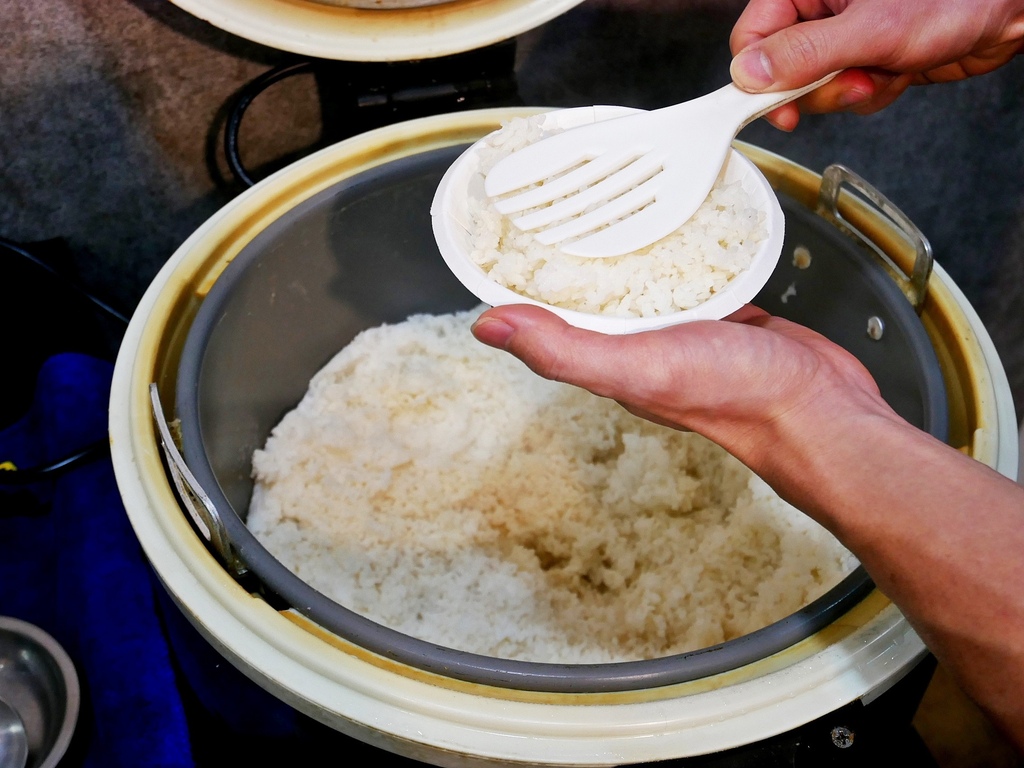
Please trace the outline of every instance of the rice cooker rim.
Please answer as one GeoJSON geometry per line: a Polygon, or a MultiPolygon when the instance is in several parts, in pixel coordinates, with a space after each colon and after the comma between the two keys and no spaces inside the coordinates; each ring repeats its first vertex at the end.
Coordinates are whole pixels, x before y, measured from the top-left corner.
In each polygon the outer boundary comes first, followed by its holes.
{"type": "MultiPolygon", "coordinates": [[[[218,510],[229,540],[241,559],[271,594],[320,626],[345,639],[382,656],[430,672],[469,682],[523,690],[559,693],[596,693],[636,690],[666,686],[715,675],[777,653],[825,628],[875,588],[864,567],[857,567],[824,595],[772,624],[732,640],[678,654],[651,659],[597,664],[572,664],[503,659],[443,646],[399,632],[349,609],[317,591],[277,560],[252,534],[221,488],[206,449],[199,410],[200,379],[209,343],[240,280],[260,253],[243,248],[211,286],[195,316],[179,361],[176,409],[186,463],[218,510]]],[[[936,367],[920,372],[923,385],[931,388],[925,401],[924,427],[939,439],[946,439],[945,394],[934,356],[920,323],[898,288],[877,265],[864,271],[864,277],[890,304],[921,365],[936,367]]],[[[334,191],[331,187],[297,205],[289,214],[334,191]]],[[[358,187],[367,184],[362,174],[352,177],[358,187]]],[[[460,147],[444,149],[454,158],[460,147]]],[[[402,158],[383,165],[399,164],[410,158],[402,158]]]]}
{"type": "MultiPolygon", "coordinates": [[[[223,656],[283,700],[325,724],[408,756],[445,765],[465,765],[464,755],[481,764],[516,762],[551,765],[611,765],[710,753],[768,738],[859,698],[865,702],[923,656],[926,650],[900,613],[876,591],[845,620],[843,635],[823,643],[814,638],[773,658],[723,676],[654,692],[614,696],[517,697],[478,686],[439,688],[436,681],[418,679],[408,669],[369,662],[352,649],[255,599],[225,573],[187,522],[162,465],[147,391],[152,380],[170,392],[174,388],[165,366],[176,344],[171,320],[179,319],[205,280],[197,269],[215,270],[230,260],[231,253],[208,253],[205,242],[223,231],[226,219],[256,214],[285,172],[317,177],[322,165],[343,149],[334,147],[305,159],[243,194],[194,233],[162,268],[141,300],[118,356],[111,394],[111,452],[117,480],[131,524],[159,578],[186,615],[223,656]]],[[[1016,424],[1008,382],[991,340],[973,307],[938,264],[930,288],[932,306],[957,358],[954,373],[975,410],[968,423],[968,453],[1009,477],[1016,475],[1016,424]]],[[[761,151],[759,159],[782,164],[783,184],[813,184],[817,174],[761,151]]],[[[466,114],[458,118],[427,118],[435,129],[459,131],[476,117],[466,114]]],[[[394,125],[376,140],[408,137],[404,128],[394,125]]],[[[509,114],[491,109],[483,118],[496,124],[509,114]]]]}
{"type": "Polygon", "coordinates": [[[181,9],[221,29],[256,43],[297,54],[331,60],[371,62],[395,62],[434,58],[486,47],[540,26],[579,4],[584,0],[457,0],[422,7],[369,9],[316,0],[171,0],[181,9]]]}

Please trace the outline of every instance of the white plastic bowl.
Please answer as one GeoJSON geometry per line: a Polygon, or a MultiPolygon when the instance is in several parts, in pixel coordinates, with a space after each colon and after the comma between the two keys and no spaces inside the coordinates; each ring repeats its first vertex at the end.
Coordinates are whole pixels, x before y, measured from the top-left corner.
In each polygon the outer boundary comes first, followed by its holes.
{"type": "MultiPolygon", "coordinates": [[[[544,307],[575,326],[608,334],[624,334],[652,330],[695,320],[716,320],[728,316],[752,300],[769,279],[778,262],[784,241],[785,218],[778,200],[768,181],[753,163],[734,149],[724,170],[724,182],[740,181],[759,209],[765,211],[768,234],[755,255],[750,268],[732,279],[724,289],[693,309],[652,317],[621,317],[580,312],[539,302],[502,286],[490,279],[470,257],[469,201],[476,188],[482,189],[478,150],[486,137],[468,148],[455,162],[441,180],[431,207],[433,230],[441,255],[453,273],[467,289],[487,305],[531,304],[544,307]]],[[[543,115],[542,127],[546,130],[571,128],[632,113],[637,110],[623,107],[597,106],[552,111],[543,115]]]]}

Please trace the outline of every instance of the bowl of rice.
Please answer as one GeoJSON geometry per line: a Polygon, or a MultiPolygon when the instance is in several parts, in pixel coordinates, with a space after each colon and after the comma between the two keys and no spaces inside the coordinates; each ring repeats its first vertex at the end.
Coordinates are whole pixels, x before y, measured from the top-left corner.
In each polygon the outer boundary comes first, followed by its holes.
{"type": "Polygon", "coordinates": [[[566,109],[511,120],[467,149],[442,178],[431,206],[432,226],[440,252],[454,275],[476,296],[491,307],[523,302],[543,306],[577,327],[613,334],[652,330],[683,322],[724,318],[751,300],[766,283],[777,264],[785,233],[785,218],[771,186],[755,165],[733,149],[714,188],[694,216],[667,237],[638,251],[611,258],[584,258],[563,253],[558,246],[541,244],[532,233],[518,229],[509,217],[498,212],[483,190],[483,179],[492,166],[518,149],[559,131],[632,113],[633,109],[603,106],[566,109]]]}

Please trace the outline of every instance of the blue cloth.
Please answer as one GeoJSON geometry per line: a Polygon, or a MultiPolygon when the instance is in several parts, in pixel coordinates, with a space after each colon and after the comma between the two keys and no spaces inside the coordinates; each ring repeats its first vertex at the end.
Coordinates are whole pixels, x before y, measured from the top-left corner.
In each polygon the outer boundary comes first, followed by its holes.
{"type": "MultiPolygon", "coordinates": [[[[194,768],[186,717],[156,605],[153,576],[125,515],[108,457],[104,456],[30,489],[45,511],[39,515],[14,517],[14,491],[0,485],[0,613],[33,623],[54,637],[74,660],[82,685],[82,714],[73,744],[85,768],[194,768]]],[[[21,468],[37,466],[59,459],[107,436],[107,409],[112,371],[111,363],[77,353],[64,353],[48,359],[39,372],[34,402],[22,420],[0,432],[0,462],[11,461],[21,468]]]]}
{"type": "MultiPolygon", "coordinates": [[[[123,507],[107,455],[28,489],[44,513],[15,517],[17,487],[0,485],[0,614],[31,622],[51,634],[74,660],[82,685],[83,707],[71,752],[60,768],[196,768],[200,766],[314,764],[327,752],[356,762],[392,766],[418,765],[347,737],[308,718],[257,686],[218,654],[171,601],[146,560],[123,507]]],[[[77,352],[52,356],[40,369],[33,405],[21,420],[0,432],[0,462],[11,461],[21,469],[48,464],[107,437],[107,417],[112,365],[77,352]]]]}

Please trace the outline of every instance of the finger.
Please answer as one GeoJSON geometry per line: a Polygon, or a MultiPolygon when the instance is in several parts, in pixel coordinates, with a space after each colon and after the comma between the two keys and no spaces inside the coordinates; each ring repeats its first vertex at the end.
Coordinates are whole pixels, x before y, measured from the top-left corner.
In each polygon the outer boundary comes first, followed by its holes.
{"type": "Polygon", "coordinates": [[[802,113],[811,114],[844,111],[868,103],[894,76],[883,77],[882,73],[874,75],[862,69],[855,68],[842,71],[834,79],[798,100],[797,104],[802,113]]]}
{"type": "Polygon", "coordinates": [[[787,132],[792,132],[798,125],[800,118],[800,109],[796,103],[789,103],[769,113],[764,116],[767,121],[777,129],[787,132]]]}
{"type": "Polygon", "coordinates": [[[914,83],[916,76],[907,74],[899,76],[890,80],[887,84],[880,88],[870,100],[862,104],[855,105],[850,111],[863,115],[872,114],[890,105],[914,83]]]}
{"type": "Polygon", "coordinates": [[[803,340],[816,339],[824,341],[824,337],[808,328],[792,321],[772,314],[753,305],[748,304],[730,315],[722,319],[728,322],[763,328],[788,337],[803,340]]]}
{"type": "Polygon", "coordinates": [[[768,312],[751,304],[746,304],[736,311],[724,318],[725,321],[739,323],[745,323],[753,320],[772,316],[768,312]]]}
{"type": "Polygon", "coordinates": [[[801,21],[825,18],[833,15],[834,11],[826,0],[749,0],[745,8],[733,28],[730,38],[730,49],[734,55],[746,48],[768,37],[801,21]]]}
{"type": "Polygon", "coordinates": [[[652,399],[653,394],[672,390],[678,383],[672,378],[677,366],[684,368],[700,352],[707,340],[707,328],[701,328],[702,323],[692,323],[657,331],[620,336],[606,335],[574,327],[547,310],[531,305],[512,305],[486,310],[471,329],[478,340],[506,351],[522,360],[532,371],[546,378],[579,386],[601,396],[638,404],[652,399]]]}
{"type": "Polygon", "coordinates": [[[681,431],[691,431],[669,418],[664,417],[659,414],[637,406],[625,401],[617,401],[619,405],[632,415],[659,425],[681,431]]]}
{"type": "Polygon", "coordinates": [[[874,113],[893,102],[910,84],[912,76],[898,76],[884,71],[859,69],[844,70],[835,79],[793,103],[785,105],[765,116],[770,123],[781,130],[791,131],[797,127],[801,113],[813,114],[848,111],[864,114],[874,113]]]}
{"type": "Polygon", "coordinates": [[[510,305],[485,311],[472,326],[473,335],[484,344],[503,349],[523,361],[529,368],[542,377],[583,387],[600,395],[613,398],[629,390],[617,385],[621,377],[620,369],[637,370],[650,361],[636,359],[639,352],[622,343],[622,337],[605,335],[571,326],[556,315],[542,308],[530,305],[510,305]]]}
{"type": "MultiPolygon", "coordinates": [[[[870,65],[885,65],[891,43],[883,38],[868,14],[857,12],[857,7],[851,6],[842,14],[793,24],[749,45],[735,56],[731,65],[732,78],[740,88],[753,92],[761,92],[802,87],[832,72],[870,65]]],[[[856,84],[838,77],[839,83],[830,83],[832,93],[837,94],[857,88],[856,84]]],[[[864,79],[859,85],[870,88],[870,83],[864,79]]]]}
{"type": "Polygon", "coordinates": [[[750,0],[734,26],[730,38],[730,49],[734,55],[771,35],[796,23],[800,20],[795,4],[773,0],[750,0]]]}

